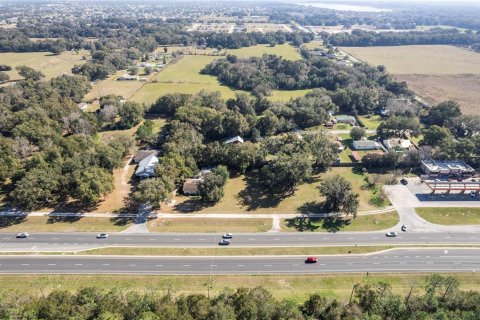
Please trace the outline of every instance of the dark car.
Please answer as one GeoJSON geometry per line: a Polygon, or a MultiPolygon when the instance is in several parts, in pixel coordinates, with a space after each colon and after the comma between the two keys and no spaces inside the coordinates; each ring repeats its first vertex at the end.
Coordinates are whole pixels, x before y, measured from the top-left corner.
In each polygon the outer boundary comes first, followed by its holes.
{"type": "Polygon", "coordinates": [[[313,264],[318,262],[318,258],[316,257],[308,257],[305,261],[306,264],[313,264]]]}
{"type": "Polygon", "coordinates": [[[217,244],[222,245],[228,245],[230,244],[230,240],[224,239],[223,239],[217,244]]]}
{"type": "Polygon", "coordinates": [[[404,178],[403,177],[400,181],[402,185],[408,185],[408,181],[404,178]]]}
{"type": "Polygon", "coordinates": [[[406,232],[407,228],[405,225],[402,225],[401,230],[404,232],[406,232]]]}

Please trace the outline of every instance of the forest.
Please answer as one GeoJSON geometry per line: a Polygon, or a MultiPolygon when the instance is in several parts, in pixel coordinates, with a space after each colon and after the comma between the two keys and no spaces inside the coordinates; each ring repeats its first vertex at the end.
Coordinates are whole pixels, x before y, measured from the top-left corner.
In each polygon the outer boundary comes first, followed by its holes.
{"type": "Polygon", "coordinates": [[[355,319],[375,320],[432,319],[467,320],[479,319],[480,313],[480,293],[476,291],[464,291],[459,288],[459,282],[453,277],[433,274],[426,277],[423,283],[414,283],[405,295],[393,293],[389,285],[383,282],[371,284],[365,283],[358,283],[353,286],[350,299],[345,301],[323,296],[322,294],[313,294],[302,303],[289,300],[278,300],[268,291],[260,287],[250,289],[242,288],[235,290],[226,288],[216,296],[197,294],[175,296],[168,291],[166,293],[153,290],[141,293],[122,288],[107,290],[89,287],[73,292],[57,289],[47,295],[21,294],[13,292],[3,292],[0,301],[0,319],[36,319],[51,320],[74,319],[94,319],[107,320],[120,319],[169,320],[173,319],[194,320],[311,320],[315,319],[330,320],[355,319]]]}

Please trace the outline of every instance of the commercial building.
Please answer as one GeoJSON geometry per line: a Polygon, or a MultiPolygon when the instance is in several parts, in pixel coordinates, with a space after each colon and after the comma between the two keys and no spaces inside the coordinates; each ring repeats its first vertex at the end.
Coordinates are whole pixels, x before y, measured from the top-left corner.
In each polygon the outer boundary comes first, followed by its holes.
{"type": "Polygon", "coordinates": [[[421,168],[425,174],[429,177],[440,178],[452,178],[463,179],[475,176],[476,173],[474,169],[463,161],[441,161],[432,160],[428,161],[421,161],[421,168]]]}

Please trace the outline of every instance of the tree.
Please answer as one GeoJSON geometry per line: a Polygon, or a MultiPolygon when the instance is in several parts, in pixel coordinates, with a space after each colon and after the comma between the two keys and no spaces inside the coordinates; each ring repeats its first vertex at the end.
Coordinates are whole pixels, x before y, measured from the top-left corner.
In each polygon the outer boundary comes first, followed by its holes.
{"type": "Polygon", "coordinates": [[[421,128],[418,118],[414,117],[396,116],[392,116],[385,121],[381,123],[377,129],[377,134],[382,138],[399,137],[406,133],[408,133],[414,136],[419,136],[421,128]]]}
{"type": "Polygon", "coordinates": [[[451,136],[450,131],[446,128],[435,125],[433,125],[423,131],[423,138],[421,142],[421,144],[426,145],[437,146],[441,144],[445,141],[451,138],[451,136]]]}
{"type": "Polygon", "coordinates": [[[119,113],[120,119],[118,123],[119,128],[128,129],[133,127],[139,124],[143,118],[144,114],[144,107],[138,103],[129,101],[125,103],[119,107],[119,113]]]}
{"type": "Polygon", "coordinates": [[[24,65],[20,66],[17,66],[16,69],[18,71],[19,75],[23,77],[26,80],[30,80],[37,81],[45,77],[43,73],[32,68],[24,65]]]}
{"type": "Polygon", "coordinates": [[[139,126],[135,134],[137,139],[144,142],[149,143],[154,143],[157,137],[157,135],[153,133],[154,123],[152,120],[145,120],[143,124],[139,126]]]}
{"type": "Polygon", "coordinates": [[[95,167],[91,167],[78,173],[78,174],[75,178],[75,190],[73,193],[74,197],[80,200],[83,204],[87,205],[91,205],[97,203],[100,199],[100,197],[105,196],[111,192],[114,188],[113,183],[113,176],[105,170],[101,168],[95,167]]]}
{"type": "Polygon", "coordinates": [[[332,175],[326,177],[321,183],[318,189],[323,197],[325,197],[325,207],[332,212],[338,214],[344,213],[344,214],[356,216],[359,203],[359,195],[353,191],[351,183],[343,177],[338,175],[332,175]]]}
{"type": "Polygon", "coordinates": [[[337,159],[338,158],[337,147],[324,133],[317,132],[312,134],[305,134],[304,139],[307,143],[314,160],[314,168],[324,170],[332,166],[337,159]]]}
{"type": "Polygon", "coordinates": [[[366,134],[366,130],[362,127],[360,127],[356,126],[358,127],[353,127],[350,132],[350,135],[354,141],[359,140],[361,140],[366,134]]]}
{"type": "Polygon", "coordinates": [[[153,72],[153,68],[150,66],[148,66],[144,68],[144,71],[145,75],[149,75],[153,72]]]}
{"type": "Polygon", "coordinates": [[[128,70],[129,74],[132,75],[137,75],[139,71],[139,67],[135,66],[131,66],[128,70]]]}
{"type": "Polygon", "coordinates": [[[137,205],[147,204],[151,205],[155,208],[159,208],[162,203],[170,199],[174,188],[173,183],[170,183],[160,178],[152,178],[143,180],[138,184],[137,189],[132,195],[132,201],[137,205]]]}
{"type": "Polygon", "coordinates": [[[17,166],[17,161],[14,156],[14,150],[12,141],[0,135],[0,183],[4,181],[7,178],[11,177],[16,170],[17,166]]]}
{"type": "Polygon", "coordinates": [[[10,77],[6,72],[0,71],[0,83],[6,82],[10,80],[10,77]]]}
{"type": "Polygon", "coordinates": [[[73,99],[77,103],[81,102],[86,93],[91,89],[91,85],[87,78],[83,76],[76,76],[63,75],[51,79],[50,82],[52,87],[57,89],[60,94],[64,97],[69,97],[73,99]]]}
{"type": "Polygon", "coordinates": [[[105,123],[110,123],[108,124],[114,123],[115,120],[118,114],[118,108],[114,105],[110,105],[110,104],[102,107],[99,112],[100,119],[105,123]]]}
{"type": "Polygon", "coordinates": [[[228,178],[228,172],[224,166],[220,166],[209,172],[204,174],[201,181],[198,186],[199,194],[203,202],[216,202],[220,201],[224,194],[224,186],[228,178]]]}
{"type": "Polygon", "coordinates": [[[426,119],[429,124],[433,125],[444,126],[446,122],[450,121],[457,117],[461,115],[461,111],[460,106],[457,102],[449,100],[451,101],[446,101],[439,104],[431,108],[428,112],[426,119]]]}

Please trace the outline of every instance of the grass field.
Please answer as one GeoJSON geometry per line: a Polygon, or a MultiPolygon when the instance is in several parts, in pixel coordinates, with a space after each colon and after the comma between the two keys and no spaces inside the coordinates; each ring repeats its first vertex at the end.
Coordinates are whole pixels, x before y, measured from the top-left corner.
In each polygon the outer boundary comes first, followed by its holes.
{"type": "Polygon", "coordinates": [[[367,62],[372,65],[385,65],[390,73],[397,74],[449,74],[453,75],[458,74],[480,74],[480,54],[456,47],[444,45],[416,45],[414,46],[372,47],[350,47],[342,49],[355,57],[367,62]]]}
{"type": "MultiPolygon", "coordinates": [[[[162,212],[190,212],[215,213],[295,213],[306,209],[305,207],[322,200],[316,187],[320,184],[322,176],[314,177],[310,182],[299,185],[293,195],[282,197],[277,197],[265,191],[259,186],[255,176],[242,176],[244,175],[230,178],[225,188],[225,194],[222,200],[213,206],[204,207],[197,200],[182,196],[176,196],[177,205],[173,207],[168,207],[162,208],[162,212]]],[[[373,190],[364,190],[360,187],[365,184],[365,178],[369,175],[368,173],[358,174],[347,167],[336,167],[323,175],[338,174],[349,180],[352,184],[356,192],[360,193],[360,211],[378,209],[369,202],[373,195],[373,190]]]]}
{"type": "Polygon", "coordinates": [[[180,218],[175,219],[156,219],[148,222],[148,227],[151,232],[179,232],[202,233],[220,233],[235,232],[233,233],[265,232],[271,229],[272,225],[272,219],[224,219],[180,218]]]}
{"type": "Polygon", "coordinates": [[[274,101],[285,102],[295,98],[302,97],[306,94],[312,91],[311,89],[306,89],[304,90],[276,90],[272,91],[272,93],[268,98],[269,100],[274,101]]]}
{"type": "Polygon", "coordinates": [[[19,218],[0,218],[0,232],[104,232],[109,231],[113,232],[118,231],[122,231],[132,224],[131,222],[124,219],[96,218],[85,217],[81,218],[51,217],[28,217],[23,219],[19,218]]]}
{"type": "Polygon", "coordinates": [[[364,123],[365,127],[365,129],[374,130],[376,130],[380,124],[381,124],[382,120],[381,116],[377,115],[366,117],[368,116],[358,116],[359,119],[364,123]]]}
{"type": "Polygon", "coordinates": [[[443,225],[473,225],[480,224],[480,208],[446,208],[417,208],[415,209],[418,215],[424,219],[430,222],[443,225]]]}
{"type": "Polygon", "coordinates": [[[259,45],[237,49],[230,49],[226,53],[235,55],[240,58],[245,58],[253,56],[260,57],[265,54],[274,54],[282,57],[288,60],[297,60],[301,59],[301,56],[297,49],[293,47],[290,44],[286,43],[281,45],[277,45],[273,47],[269,45],[259,45]]]}
{"type": "Polygon", "coordinates": [[[406,81],[409,87],[429,103],[434,104],[447,100],[455,100],[459,102],[464,113],[471,114],[480,114],[480,108],[476,105],[480,98],[480,54],[453,46],[438,45],[432,46],[425,45],[423,46],[412,46],[345,48],[341,48],[355,57],[372,65],[385,65],[390,73],[394,74],[397,81],[406,81]]]}
{"type": "MultiPolygon", "coordinates": [[[[341,247],[265,247],[241,248],[229,247],[207,248],[142,248],[120,247],[113,247],[96,249],[79,252],[78,254],[87,255],[130,255],[167,256],[258,256],[262,256],[269,255],[273,256],[280,255],[325,255],[348,254],[362,254],[376,252],[392,248],[391,246],[343,246],[341,247]]],[[[212,240],[219,241],[219,237],[212,240]]]]}
{"type": "Polygon", "coordinates": [[[340,221],[331,221],[323,219],[309,219],[307,218],[283,219],[281,224],[282,226],[282,231],[290,232],[293,231],[340,231],[375,231],[388,229],[396,225],[399,220],[398,214],[395,212],[388,213],[372,215],[358,216],[352,220],[340,221]]]}
{"type": "Polygon", "coordinates": [[[89,51],[81,51],[77,53],[74,51],[68,51],[58,55],[54,55],[50,53],[46,52],[14,53],[0,53],[0,59],[1,63],[12,67],[12,71],[7,72],[10,76],[11,80],[16,80],[21,79],[16,70],[14,70],[16,66],[26,65],[42,72],[45,74],[45,78],[48,79],[65,74],[71,74],[71,69],[76,65],[83,64],[86,62],[81,57],[90,55],[89,51]]]}
{"type": "MultiPolygon", "coordinates": [[[[227,287],[234,289],[241,287],[250,288],[261,286],[269,290],[278,299],[290,299],[302,304],[312,293],[319,293],[323,296],[339,298],[347,302],[354,283],[372,283],[385,282],[390,284],[393,292],[403,295],[407,295],[411,285],[415,282],[421,286],[427,275],[423,274],[384,274],[369,273],[367,274],[313,275],[263,275],[199,276],[159,276],[135,275],[0,275],[1,290],[5,292],[12,292],[27,293],[37,295],[47,294],[55,289],[71,291],[89,286],[104,289],[121,288],[144,293],[154,290],[161,294],[171,293],[176,295],[185,294],[207,294],[206,283],[212,283],[211,294],[218,294],[227,287]]],[[[452,275],[459,281],[461,290],[480,290],[480,273],[457,273],[452,275]]]]}

